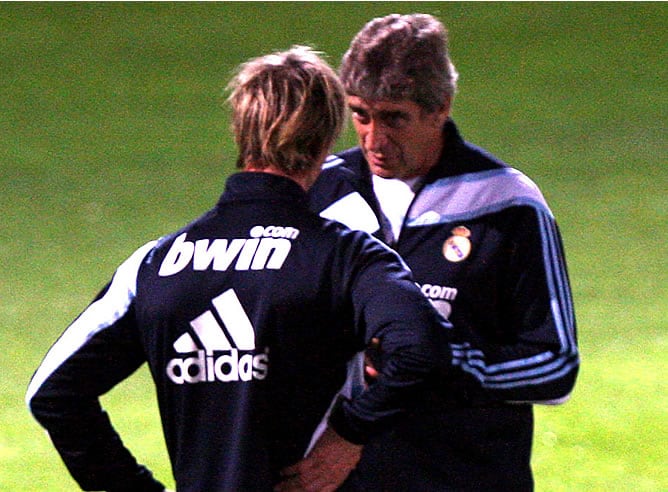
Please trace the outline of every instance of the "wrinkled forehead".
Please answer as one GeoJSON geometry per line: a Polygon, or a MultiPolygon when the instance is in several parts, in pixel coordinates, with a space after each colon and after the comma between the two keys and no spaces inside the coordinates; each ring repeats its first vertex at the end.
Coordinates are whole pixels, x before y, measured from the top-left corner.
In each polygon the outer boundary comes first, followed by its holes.
{"type": "Polygon", "coordinates": [[[357,96],[347,96],[347,103],[350,109],[355,110],[363,110],[369,114],[394,113],[419,114],[423,112],[423,108],[413,101],[408,99],[396,100],[367,99],[357,96]]]}

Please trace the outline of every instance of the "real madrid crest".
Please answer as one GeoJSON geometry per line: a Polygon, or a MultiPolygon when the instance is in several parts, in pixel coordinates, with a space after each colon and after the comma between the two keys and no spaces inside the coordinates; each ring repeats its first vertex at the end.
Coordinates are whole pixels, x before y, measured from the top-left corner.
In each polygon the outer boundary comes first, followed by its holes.
{"type": "Polygon", "coordinates": [[[468,257],[471,251],[471,242],[469,238],[471,236],[471,232],[466,226],[458,226],[451,230],[452,235],[444,242],[442,251],[445,258],[451,262],[458,262],[462,261],[468,257]]]}

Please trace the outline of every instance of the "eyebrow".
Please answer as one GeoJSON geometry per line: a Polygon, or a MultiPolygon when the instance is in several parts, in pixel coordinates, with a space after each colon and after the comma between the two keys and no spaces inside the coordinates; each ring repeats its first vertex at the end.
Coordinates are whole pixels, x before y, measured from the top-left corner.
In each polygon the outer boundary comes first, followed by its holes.
{"type": "Polygon", "coordinates": [[[387,110],[385,111],[381,111],[380,110],[379,115],[382,119],[397,118],[402,118],[406,119],[410,116],[407,112],[399,110],[387,110]]]}
{"type": "MultiPolygon", "coordinates": [[[[409,119],[409,115],[407,112],[400,110],[382,110],[377,112],[377,116],[383,120],[398,118],[409,119]]],[[[350,110],[356,112],[360,113],[369,114],[371,111],[361,106],[360,105],[349,105],[350,110]]]]}

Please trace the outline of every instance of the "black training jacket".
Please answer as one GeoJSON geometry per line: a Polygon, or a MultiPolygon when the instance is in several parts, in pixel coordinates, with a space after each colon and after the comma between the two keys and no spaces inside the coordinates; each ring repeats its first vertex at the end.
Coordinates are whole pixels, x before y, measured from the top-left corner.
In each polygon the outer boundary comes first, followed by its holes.
{"type": "Polygon", "coordinates": [[[397,254],[372,237],[319,217],[308,210],[306,195],[294,181],[270,174],[241,172],[230,177],[216,207],[174,234],[142,246],[119,267],[109,284],[53,345],[33,377],[26,398],[33,415],[45,427],[68,468],[81,487],[88,490],[161,490],[162,486],[123,445],[99,403],[99,397],[147,362],[154,379],[167,446],[178,491],[271,490],[280,469],[301,459],[314,432],[346,378],[346,362],[373,337],[382,338],[386,358],[382,375],[358,397],[338,401],[329,417],[330,424],[342,436],[359,444],[389,425],[414,402],[440,357],[433,339],[448,332],[448,323],[432,311],[397,254]]]}
{"type": "Polygon", "coordinates": [[[360,148],[356,147],[329,157],[318,180],[309,191],[313,208],[323,216],[378,236],[392,246],[410,267],[417,283],[436,309],[454,325],[449,343],[453,356],[452,363],[461,369],[440,382],[433,401],[390,435],[365,447],[361,468],[364,490],[526,490],[532,487],[530,464],[533,424],[532,403],[560,403],[567,400],[575,384],[579,363],[574,310],[560,234],[555,219],[539,189],[528,177],[482,149],[462,139],[453,121],[447,121],[443,130],[443,154],[414,195],[397,239],[387,239],[389,226],[376,198],[370,170],[360,148]]]}

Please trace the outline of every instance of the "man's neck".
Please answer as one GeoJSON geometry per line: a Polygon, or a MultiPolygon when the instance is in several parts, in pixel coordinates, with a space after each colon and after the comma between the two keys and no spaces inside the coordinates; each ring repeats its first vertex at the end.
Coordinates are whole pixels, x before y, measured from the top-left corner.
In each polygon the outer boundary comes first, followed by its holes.
{"type": "Polygon", "coordinates": [[[262,167],[252,164],[248,164],[244,166],[243,170],[247,172],[260,172],[272,174],[288,178],[294,181],[306,191],[313,185],[320,171],[317,167],[311,170],[298,172],[289,174],[275,166],[269,165],[262,167]]]}

